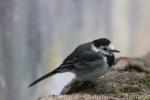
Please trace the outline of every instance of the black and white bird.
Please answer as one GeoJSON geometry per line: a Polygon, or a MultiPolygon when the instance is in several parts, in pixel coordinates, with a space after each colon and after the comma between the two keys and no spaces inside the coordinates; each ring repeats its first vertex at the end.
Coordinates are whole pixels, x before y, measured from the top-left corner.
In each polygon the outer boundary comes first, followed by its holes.
{"type": "Polygon", "coordinates": [[[44,79],[49,77],[53,75],[58,73],[71,72],[75,74],[77,79],[85,81],[93,81],[97,79],[100,76],[107,72],[109,68],[110,67],[112,66],[115,60],[114,52],[119,52],[119,51],[115,49],[109,40],[105,38],[99,38],[101,39],[97,39],[91,42],[86,43],[79,46],[66,58],[60,66],[47,74],[38,79],[29,85],[29,87],[30,87],[43,80],[44,79]]]}

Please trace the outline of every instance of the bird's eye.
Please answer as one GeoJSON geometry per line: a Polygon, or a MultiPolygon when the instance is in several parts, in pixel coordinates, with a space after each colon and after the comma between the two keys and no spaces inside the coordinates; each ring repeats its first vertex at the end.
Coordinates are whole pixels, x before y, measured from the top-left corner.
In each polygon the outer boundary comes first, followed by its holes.
{"type": "Polygon", "coordinates": [[[107,48],[105,47],[102,49],[107,50],[107,48]]]}

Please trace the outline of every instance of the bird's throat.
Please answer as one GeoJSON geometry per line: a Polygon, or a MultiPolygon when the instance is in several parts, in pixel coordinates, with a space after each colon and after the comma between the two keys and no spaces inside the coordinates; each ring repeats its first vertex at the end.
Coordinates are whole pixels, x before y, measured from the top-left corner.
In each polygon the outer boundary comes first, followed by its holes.
{"type": "Polygon", "coordinates": [[[107,55],[103,54],[106,58],[107,59],[107,63],[109,66],[110,68],[112,66],[115,60],[115,59],[114,55],[109,56],[111,55],[107,55]]]}

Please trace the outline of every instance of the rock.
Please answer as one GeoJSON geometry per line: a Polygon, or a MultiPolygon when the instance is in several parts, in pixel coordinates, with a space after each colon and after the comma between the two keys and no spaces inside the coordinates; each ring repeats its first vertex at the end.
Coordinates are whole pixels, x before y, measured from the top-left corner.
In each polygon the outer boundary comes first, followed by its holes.
{"type": "Polygon", "coordinates": [[[63,95],[53,96],[51,94],[51,96],[39,98],[39,100],[84,100],[150,100],[150,52],[144,56],[136,58],[122,57],[118,58],[115,63],[115,64],[104,76],[100,76],[93,84],[93,82],[85,81],[80,81],[76,79],[73,79],[70,83],[65,86],[61,93],[63,95]]]}
{"type": "Polygon", "coordinates": [[[100,77],[95,83],[87,82],[81,82],[75,79],[67,85],[64,88],[61,93],[62,94],[93,94],[110,95],[114,95],[116,96],[122,94],[133,94],[138,96],[140,94],[149,96],[150,94],[150,72],[150,53],[149,53],[146,55],[138,58],[134,58],[122,57],[118,58],[115,64],[110,71],[108,71],[105,75],[100,77]]]}

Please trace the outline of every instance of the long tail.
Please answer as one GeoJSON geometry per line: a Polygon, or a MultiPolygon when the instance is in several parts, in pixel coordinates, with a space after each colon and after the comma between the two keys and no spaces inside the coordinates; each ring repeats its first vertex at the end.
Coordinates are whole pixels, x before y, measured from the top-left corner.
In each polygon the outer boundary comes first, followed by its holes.
{"type": "Polygon", "coordinates": [[[29,87],[30,87],[45,79],[57,73],[57,71],[55,70],[53,71],[48,73],[35,81],[28,86],[29,87]]]}
{"type": "Polygon", "coordinates": [[[69,70],[71,70],[75,67],[71,65],[73,64],[64,64],[66,65],[61,65],[57,68],[51,72],[48,73],[35,81],[28,86],[29,87],[30,87],[45,79],[57,73],[61,73],[66,72],[69,70]],[[71,66],[73,67],[70,67],[71,66]]]}

